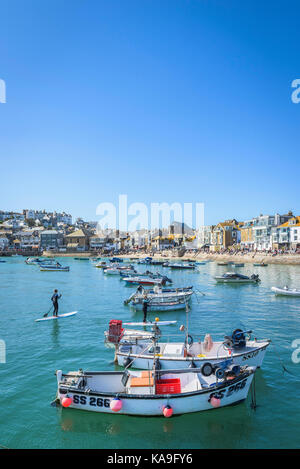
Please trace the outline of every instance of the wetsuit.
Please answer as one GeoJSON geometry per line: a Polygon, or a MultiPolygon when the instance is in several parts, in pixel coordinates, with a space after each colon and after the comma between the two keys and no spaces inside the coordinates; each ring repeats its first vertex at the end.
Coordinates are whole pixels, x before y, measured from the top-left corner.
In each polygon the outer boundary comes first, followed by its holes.
{"type": "Polygon", "coordinates": [[[147,312],[148,304],[148,300],[144,300],[143,303],[143,311],[144,315],[143,322],[147,322],[147,312]]]}
{"type": "Polygon", "coordinates": [[[58,299],[62,296],[57,294],[59,293],[54,293],[51,299],[53,303],[54,309],[53,315],[56,316],[58,315],[58,299]]]}

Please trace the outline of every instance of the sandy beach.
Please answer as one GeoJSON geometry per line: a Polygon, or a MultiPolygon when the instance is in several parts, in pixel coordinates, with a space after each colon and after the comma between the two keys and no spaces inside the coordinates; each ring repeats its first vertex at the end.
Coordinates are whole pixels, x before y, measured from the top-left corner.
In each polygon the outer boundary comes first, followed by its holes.
{"type": "MultiPolygon", "coordinates": [[[[187,260],[206,261],[217,261],[221,262],[232,261],[236,263],[256,263],[263,262],[267,264],[299,265],[300,265],[300,254],[278,254],[275,256],[271,254],[261,253],[247,253],[243,254],[238,252],[234,254],[200,253],[186,253],[182,256],[178,256],[176,252],[172,252],[168,251],[163,251],[159,253],[153,254],[142,252],[126,254],[104,256],[109,258],[114,257],[136,259],[144,258],[150,256],[156,259],[174,260],[189,261],[187,260]]],[[[97,253],[92,253],[88,252],[84,253],[62,253],[44,252],[43,257],[74,257],[83,258],[98,257],[97,253]]]]}

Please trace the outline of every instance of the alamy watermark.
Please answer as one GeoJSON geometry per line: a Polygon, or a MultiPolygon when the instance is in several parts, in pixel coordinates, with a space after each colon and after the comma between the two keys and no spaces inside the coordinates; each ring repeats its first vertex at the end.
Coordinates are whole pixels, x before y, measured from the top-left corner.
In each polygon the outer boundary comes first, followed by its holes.
{"type": "Polygon", "coordinates": [[[102,217],[98,222],[97,228],[98,232],[106,229],[117,230],[125,232],[133,232],[139,230],[152,230],[169,227],[174,222],[178,222],[181,224],[183,233],[186,227],[199,229],[198,228],[204,225],[204,203],[184,203],[174,202],[170,204],[166,202],[159,203],[152,202],[149,208],[145,203],[139,202],[135,202],[128,205],[128,198],[126,194],[120,194],[118,200],[118,207],[114,204],[110,202],[103,202],[99,204],[96,210],[96,214],[102,217]]]}
{"type": "Polygon", "coordinates": [[[291,96],[291,99],[293,103],[298,104],[300,101],[300,79],[296,79],[292,81],[291,87],[296,89],[292,92],[291,96]]]}
{"type": "Polygon", "coordinates": [[[0,103],[6,103],[6,84],[4,80],[2,79],[0,79],[0,103]]]}
{"type": "Polygon", "coordinates": [[[6,363],[6,345],[5,341],[0,339],[0,364],[2,363],[6,363]]]}
{"type": "Polygon", "coordinates": [[[300,339],[296,339],[292,342],[291,347],[295,349],[292,354],[292,356],[291,358],[293,363],[297,364],[300,363],[300,339]]]}

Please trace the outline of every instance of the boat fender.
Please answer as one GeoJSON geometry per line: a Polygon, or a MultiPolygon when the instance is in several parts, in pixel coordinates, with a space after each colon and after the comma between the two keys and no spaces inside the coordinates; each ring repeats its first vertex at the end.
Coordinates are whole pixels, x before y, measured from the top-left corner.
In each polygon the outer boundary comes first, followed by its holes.
{"type": "Polygon", "coordinates": [[[184,343],[186,347],[187,343],[190,347],[192,345],[194,341],[193,342],[193,338],[192,336],[188,334],[186,338],[185,337],[185,341],[184,343]]]}
{"type": "Polygon", "coordinates": [[[161,364],[158,358],[157,360],[156,358],[155,363],[155,368],[158,370],[162,369],[161,368],[161,364]]]}
{"type": "Polygon", "coordinates": [[[110,403],[110,408],[113,412],[117,412],[121,410],[123,405],[122,400],[117,397],[113,398],[110,403]]]}
{"type": "Polygon", "coordinates": [[[169,405],[163,407],[163,413],[164,417],[168,418],[172,416],[173,414],[173,410],[171,406],[169,405]]]}
{"type": "Polygon", "coordinates": [[[212,406],[212,407],[216,408],[220,407],[221,401],[222,400],[218,398],[213,395],[212,395],[210,399],[209,400],[209,401],[212,406]]]}
{"type": "Polygon", "coordinates": [[[132,364],[133,360],[132,358],[128,357],[124,360],[123,366],[125,366],[125,368],[130,368],[132,364]]]}
{"type": "Polygon", "coordinates": [[[211,364],[212,363],[207,362],[203,364],[201,368],[201,372],[203,375],[203,376],[207,377],[211,376],[211,375],[213,372],[213,368],[211,364]]]}
{"type": "Polygon", "coordinates": [[[224,369],[217,367],[214,372],[217,379],[223,379],[225,375],[225,373],[224,369]]]}
{"type": "Polygon", "coordinates": [[[192,360],[189,366],[189,368],[197,368],[197,367],[194,361],[192,360]]]}
{"type": "Polygon", "coordinates": [[[73,400],[72,398],[67,395],[67,396],[63,398],[61,402],[62,406],[66,408],[70,406],[72,404],[73,400]]]}

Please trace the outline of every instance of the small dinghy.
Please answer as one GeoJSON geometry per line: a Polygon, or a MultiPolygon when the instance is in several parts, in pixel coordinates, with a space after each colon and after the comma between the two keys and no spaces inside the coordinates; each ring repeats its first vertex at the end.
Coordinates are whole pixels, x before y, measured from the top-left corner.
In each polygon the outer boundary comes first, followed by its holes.
{"type": "Polygon", "coordinates": [[[232,265],[234,266],[232,267],[244,267],[244,263],[236,263],[232,265]]]}
{"type": "Polygon", "coordinates": [[[61,319],[73,316],[77,314],[79,312],[77,311],[73,311],[75,312],[64,313],[66,314],[61,314],[57,316],[50,316],[37,319],[34,321],[37,322],[53,320],[61,319]]]}
{"type": "Polygon", "coordinates": [[[263,262],[259,263],[253,263],[253,266],[258,267],[265,267],[269,265],[267,264],[266,264],[263,262]]]}
{"type": "Polygon", "coordinates": [[[226,262],[218,262],[217,265],[222,266],[226,266],[230,263],[226,262]]]}
{"type": "Polygon", "coordinates": [[[255,371],[254,367],[222,367],[213,368],[207,365],[207,373],[202,373],[201,369],[170,370],[136,371],[129,370],[119,371],[83,371],[64,373],[60,370],[56,371],[57,383],[57,390],[56,403],[64,407],[101,413],[117,413],[126,415],[155,416],[171,417],[173,415],[187,414],[231,405],[246,400],[255,371]]]}
{"type": "Polygon", "coordinates": [[[292,289],[287,286],[286,286],[282,288],[276,287],[272,287],[271,289],[276,295],[291,296],[296,297],[300,297],[300,290],[298,289],[292,289]]]}
{"type": "Polygon", "coordinates": [[[256,283],[260,282],[259,276],[255,274],[251,275],[251,277],[250,277],[240,274],[232,272],[228,272],[221,276],[216,276],[215,279],[218,283],[234,283],[238,284],[245,283],[256,283]]]}

